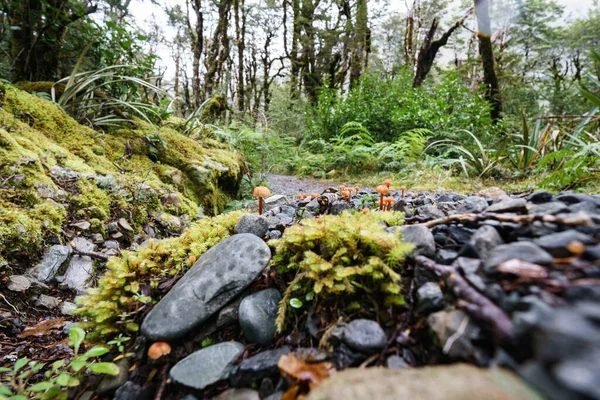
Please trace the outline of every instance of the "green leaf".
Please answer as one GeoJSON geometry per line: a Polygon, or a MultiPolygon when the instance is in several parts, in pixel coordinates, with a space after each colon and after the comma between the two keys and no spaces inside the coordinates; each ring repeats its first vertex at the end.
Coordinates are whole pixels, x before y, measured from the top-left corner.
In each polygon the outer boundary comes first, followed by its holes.
{"type": "Polygon", "coordinates": [[[293,308],[297,308],[297,309],[302,307],[303,305],[302,301],[296,298],[292,298],[289,303],[293,308]]]}
{"type": "Polygon", "coordinates": [[[52,369],[55,370],[56,370],[64,366],[65,362],[64,358],[63,360],[59,360],[54,362],[52,365],[52,369]]]}
{"type": "Polygon", "coordinates": [[[311,291],[306,294],[305,299],[307,301],[312,301],[314,298],[315,293],[312,291],[311,291]]]}
{"type": "Polygon", "coordinates": [[[10,372],[13,370],[10,368],[4,367],[0,367],[0,373],[10,372]]]}
{"type": "Polygon", "coordinates": [[[119,372],[119,368],[116,364],[107,362],[100,362],[102,363],[97,363],[89,365],[90,370],[96,373],[106,374],[107,375],[116,376],[119,372]]]}
{"type": "Polygon", "coordinates": [[[96,346],[86,352],[82,357],[87,359],[88,358],[98,357],[103,355],[109,352],[109,349],[105,347],[100,346],[96,346]]]}
{"type": "Polygon", "coordinates": [[[79,385],[79,380],[75,378],[69,374],[65,372],[62,372],[58,377],[56,381],[56,383],[60,386],[73,387],[79,385]]]}
{"type": "Polygon", "coordinates": [[[69,366],[72,371],[77,372],[80,370],[87,364],[85,360],[80,359],[76,359],[71,362],[69,366]]]}
{"type": "Polygon", "coordinates": [[[71,341],[71,345],[73,348],[76,355],[78,354],[78,352],[79,348],[83,341],[85,337],[85,332],[82,328],[76,327],[74,327],[69,330],[69,337],[71,341]]]}
{"type": "Polygon", "coordinates": [[[8,388],[9,387],[3,384],[0,384],[0,395],[7,396],[11,395],[12,393],[12,391],[8,388]]]}
{"type": "Polygon", "coordinates": [[[8,398],[10,400],[28,400],[28,397],[24,395],[16,395],[8,398]]]}
{"type": "Polygon", "coordinates": [[[22,358],[18,360],[17,360],[13,367],[13,372],[15,372],[15,373],[25,366],[28,362],[29,361],[28,358],[22,358]]]}
{"type": "Polygon", "coordinates": [[[54,385],[50,382],[40,382],[27,389],[27,391],[32,392],[39,392],[44,391],[52,387],[54,385]]]}

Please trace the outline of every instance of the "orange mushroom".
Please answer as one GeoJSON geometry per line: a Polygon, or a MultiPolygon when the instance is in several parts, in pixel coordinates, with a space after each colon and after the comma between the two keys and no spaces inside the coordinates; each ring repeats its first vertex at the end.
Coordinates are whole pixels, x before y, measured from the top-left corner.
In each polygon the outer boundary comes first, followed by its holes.
{"type": "Polygon", "coordinates": [[[568,243],[567,248],[571,253],[577,256],[582,255],[585,251],[585,245],[581,242],[576,240],[568,243]]]}
{"type": "Polygon", "coordinates": [[[319,195],[316,193],[312,193],[311,195],[311,199],[314,199],[318,197],[319,195]]]}
{"type": "Polygon", "coordinates": [[[388,178],[389,179],[385,179],[384,182],[384,186],[385,184],[388,188],[389,189],[393,182],[392,180],[388,178]]]}
{"type": "Polygon", "coordinates": [[[376,187],[376,192],[380,194],[380,201],[379,206],[380,210],[383,210],[383,199],[389,192],[389,190],[387,186],[383,185],[380,185],[376,187]]]}
{"type": "Polygon", "coordinates": [[[159,359],[160,358],[165,355],[167,355],[171,353],[171,347],[168,343],[164,342],[154,342],[150,347],[147,354],[150,359],[155,360],[159,359]]]}
{"type": "Polygon", "coordinates": [[[359,186],[355,186],[355,188],[354,188],[356,192],[356,195],[360,194],[359,193],[359,189],[360,190],[359,186]]]}
{"type": "Polygon", "coordinates": [[[254,197],[258,197],[259,199],[259,215],[262,215],[263,207],[263,197],[267,197],[271,195],[270,191],[267,187],[261,186],[257,186],[259,187],[255,187],[253,194],[254,197]]]}
{"type": "Polygon", "coordinates": [[[389,198],[388,196],[388,201],[387,210],[390,211],[391,211],[392,208],[395,202],[394,198],[390,196],[389,198]]]}
{"type": "Polygon", "coordinates": [[[366,215],[367,214],[370,212],[370,209],[366,207],[364,209],[363,207],[362,213],[366,215]]]}
{"type": "Polygon", "coordinates": [[[190,257],[189,255],[189,260],[191,264],[195,263],[197,258],[195,256],[191,255],[190,257]]]}
{"type": "Polygon", "coordinates": [[[405,186],[401,186],[400,188],[402,195],[402,199],[404,199],[406,187],[405,186]]]}

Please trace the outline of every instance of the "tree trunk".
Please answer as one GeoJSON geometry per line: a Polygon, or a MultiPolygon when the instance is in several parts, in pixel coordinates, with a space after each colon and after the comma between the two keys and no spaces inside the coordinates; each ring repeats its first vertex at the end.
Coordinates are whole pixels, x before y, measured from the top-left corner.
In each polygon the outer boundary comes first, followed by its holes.
{"type": "Polygon", "coordinates": [[[448,40],[454,31],[463,24],[466,18],[473,12],[473,8],[470,8],[462,19],[458,20],[450,29],[444,33],[440,39],[433,41],[438,25],[438,19],[434,18],[432,24],[423,41],[418,57],[415,75],[413,82],[413,87],[415,88],[420,87],[428,74],[434,62],[436,56],[439,49],[447,44],[448,40]]]}
{"type": "Polygon", "coordinates": [[[205,65],[207,70],[205,76],[205,88],[203,89],[207,98],[213,94],[215,86],[219,85],[224,64],[229,54],[229,39],[228,35],[229,17],[232,0],[221,0],[218,4],[218,10],[219,16],[217,25],[214,33],[208,57],[205,61],[205,65]]]}
{"type": "Polygon", "coordinates": [[[478,26],[479,52],[482,60],[484,75],[484,82],[487,88],[487,96],[492,105],[491,116],[493,121],[497,121],[501,119],[502,105],[502,101],[500,96],[499,85],[494,66],[494,58],[491,40],[491,26],[489,14],[489,0],[475,0],[475,10],[478,26]]]}
{"type": "Polygon", "coordinates": [[[362,71],[363,64],[366,57],[365,55],[367,46],[368,14],[366,0],[358,0],[357,4],[356,17],[351,63],[350,72],[350,87],[353,88],[358,84],[362,71]]]}
{"type": "Polygon", "coordinates": [[[243,8],[244,4],[244,0],[234,0],[234,13],[236,33],[236,41],[238,53],[238,68],[237,97],[238,109],[240,113],[243,113],[245,108],[244,77],[244,55],[245,45],[246,15],[243,8]],[[240,10],[241,12],[241,21],[240,18],[240,10]]]}
{"type": "Polygon", "coordinates": [[[301,35],[301,31],[302,27],[301,22],[302,17],[300,13],[300,0],[292,0],[293,21],[292,40],[290,55],[290,62],[291,66],[290,77],[291,94],[293,98],[297,98],[299,91],[299,85],[300,63],[298,55],[299,49],[299,43],[301,35]]]}
{"type": "MultiPolygon", "coordinates": [[[[203,17],[201,0],[191,0],[191,5],[195,15],[196,21],[194,28],[192,28],[190,19],[188,14],[187,21],[189,30],[192,32],[192,44],[191,48],[193,56],[192,67],[192,91],[194,108],[199,108],[202,101],[202,96],[200,90],[200,62],[203,51],[203,43],[204,39],[203,34],[203,17]]],[[[187,6],[189,11],[189,2],[187,6]]]]}

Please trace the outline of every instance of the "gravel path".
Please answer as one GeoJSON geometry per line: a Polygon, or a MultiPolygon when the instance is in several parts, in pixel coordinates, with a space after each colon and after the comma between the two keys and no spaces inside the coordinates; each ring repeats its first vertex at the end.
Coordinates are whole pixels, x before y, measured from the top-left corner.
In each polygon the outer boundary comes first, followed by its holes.
{"type": "Polygon", "coordinates": [[[281,175],[270,174],[266,176],[273,194],[282,194],[292,196],[301,193],[321,193],[326,189],[330,187],[336,188],[342,184],[347,184],[347,182],[332,180],[324,180],[305,177],[301,177],[281,175]]]}

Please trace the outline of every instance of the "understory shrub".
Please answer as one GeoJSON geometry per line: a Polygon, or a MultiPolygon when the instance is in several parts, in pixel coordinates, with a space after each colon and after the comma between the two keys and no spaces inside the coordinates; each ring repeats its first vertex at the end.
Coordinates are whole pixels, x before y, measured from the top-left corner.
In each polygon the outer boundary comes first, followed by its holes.
{"type": "Polygon", "coordinates": [[[404,300],[401,291],[399,270],[405,257],[413,248],[412,244],[403,243],[398,233],[386,232],[386,224],[399,225],[403,223],[403,214],[398,212],[375,212],[366,214],[345,212],[338,216],[326,215],[317,218],[307,219],[287,229],[280,240],[270,242],[276,253],[274,261],[281,273],[292,278],[282,300],[277,320],[277,327],[280,332],[284,329],[290,306],[294,308],[302,308],[303,301],[312,302],[316,306],[330,307],[332,311],[357,309],[370,299],[376,307],[380,304],[403,304],[404,300]]]}

